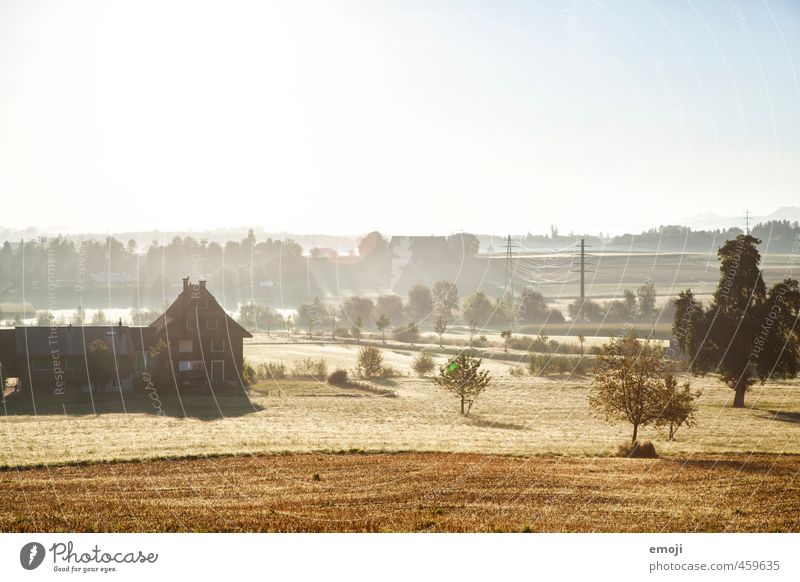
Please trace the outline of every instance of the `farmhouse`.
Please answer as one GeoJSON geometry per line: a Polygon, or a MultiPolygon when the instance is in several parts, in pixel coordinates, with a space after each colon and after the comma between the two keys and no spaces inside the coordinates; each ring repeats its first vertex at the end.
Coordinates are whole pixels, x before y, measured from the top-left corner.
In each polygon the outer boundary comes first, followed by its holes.
{"type": "Polygon", "coordinates": [[[2,379],[17,378],[17,390],[33,392],[40,395],[58,395],[73,392],[134,390],[155,364],[151,355],[152,348],[163,341],[162,350],[173,373],[164,375],[179,389],[223,388],[227,386],[240,386],[243,362],[243,339],[253,336],[228,315],[208,290],[205,281],[191,283],[188,277],[183,280],[182,291],[166,311],[148,326],[109,325],[103,326],[34,326],[0,330],[0,372],[2,379]],[[97,373],[92,363],[97,352],[102,352],[106,363],[104,374],[97,373]]]}

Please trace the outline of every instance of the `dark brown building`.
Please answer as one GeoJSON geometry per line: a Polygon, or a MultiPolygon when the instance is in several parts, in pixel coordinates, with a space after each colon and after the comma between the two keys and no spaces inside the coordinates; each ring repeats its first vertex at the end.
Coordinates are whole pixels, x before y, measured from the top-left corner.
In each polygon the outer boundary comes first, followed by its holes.
{"type": "Polygon", "coordinates": [[[179,388],[242,386],[243,339],[253,336],[226,313],[206,287],[205,281],[191,283],[186,277],[181,293],[165,312],[148,326],[109,325],[105,326],[34,326],[0,330],[0,371],[3,379],[17,378],[18,390],[53,395],[93,390],[130,391],[141,387],[153,365],[150,350],[161,341],[173,373],[167,375],[179,388]],[[92,377],[91,361],[97,347],[96,342],[102,342],[108,366],[102,382],[92,377]]]}

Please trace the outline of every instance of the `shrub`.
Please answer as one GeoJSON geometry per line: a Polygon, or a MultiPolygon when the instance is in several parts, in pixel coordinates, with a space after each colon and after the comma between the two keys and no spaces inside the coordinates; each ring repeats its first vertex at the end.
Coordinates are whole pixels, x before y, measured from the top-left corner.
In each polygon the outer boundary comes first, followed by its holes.
{"type": "Polygon", "coordinates": [[[544,375],[547,367],[548,361],[548,357],[542,354],[530,353],[528,361],[528,372],[532,375],[544,375]]]}
{"type": "Polygon", "coordinates": [[[269,362],[262,364],[258,367],[258,374],[259,378],[268,379],[282,379],[286,377],[286,365],[282,362],[269,362]]]}
{"type": "Polygon", "coordinates": [[[618,449],[617,456],[631,458],[658,458],[658,455],[652,442],[648,440],[644,441],[637,441],[632,444],[628,442],[619,445],[618,449]]]}
{"type": "Polygon", "coordinates": [[[330,384],[338,386],[345,386],[349,384],[349,379],[347,370],[339,368],[335,370],[328,376],[327,381],[330,384]]]}
{"type": "Polygon", "coordinates": [[[433,358],[429,353],[422,351],[413,360],[411,366],[414,371],[419,377],[423,377],[432,372],[435,366],[433,358]]]}
{"type": "Polygon", "coordinates": [[[367,378],[376,377],[381,375],[383,367],[383,357],[380,350],[371,346],[365,346],[360,349],[356,369],[359,376],[367,378]]]}
{"type": "Polygon", "coordinates": [[[393,336],[395,340],[412,344],[419,340],[420,336],[419,328],[416,323],[412,322],[404,326],[393,329],[393,336]]]}
{"type": "Polygon", "coordinates": [[[381,369],[381,376],[385,378],[393,378],[400,377],[403,375],[399,369],[391,365],[384,364],[381,369]]]}
{"type": "Polygon", "coordinates": [[[255,370],[248,360],[244,358],[242,369],[242,380],[245,386],[250,386],[254,384],[256,380],[257,375],[255,370]]]}
{"type": "Polygon", "coordinates": [[[327,361],[323,358],[318,359],[308,358],[295,361],[293,367],[293,375],[300,377],[312,377],[316,379],[326,378],[327,374],[327,361]]]}
{"type": "Polygon", "coordinates": [[[526,369],[522,366],[515,366],[511,368],[510,367],[509,374],[513,377],[522,377],[526,375],[526,369]]]}

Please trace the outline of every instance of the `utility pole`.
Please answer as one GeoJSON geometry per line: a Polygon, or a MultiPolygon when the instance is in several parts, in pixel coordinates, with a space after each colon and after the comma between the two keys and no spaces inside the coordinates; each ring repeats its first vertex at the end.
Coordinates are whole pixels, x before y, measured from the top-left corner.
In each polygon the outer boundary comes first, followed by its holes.
{"type": "Polygon", "coordinates": [[[506,244],[506,264],[505,287],[505,293],[510,292],[512,299],[513,297],[513,268],[512,264],[513,256],[512,244],[510,235],[508,234],[506,244]]]}
{"type": "Polygon", "coordinates": [[[582,309],[585,299],[585,239],[582,238],[580,245],[580,305],[582,309]]]}
{"type": "Polygon", "coordinates": [[[750,211],[746,210],[745,214],[746,230],[746,234],[750,236],[750,211]]]}

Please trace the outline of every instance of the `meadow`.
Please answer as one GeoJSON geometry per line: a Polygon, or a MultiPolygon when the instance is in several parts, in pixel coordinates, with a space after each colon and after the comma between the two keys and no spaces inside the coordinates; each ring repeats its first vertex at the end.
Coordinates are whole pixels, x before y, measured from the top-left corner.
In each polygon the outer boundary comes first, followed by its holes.
{"type": "MultiPolygon", "coordinates": [[[[151,399],[127,395],[124,410],[118,394],[109,393],[96,402],[96,415],[86,399],[52,403],[38,402],[36,415],[24,396],[7,399],[3,421],[6,445],[0,450],[0,467],[20,467],[100,461],[140,460],[180,456],[359,450],[364,451],[416,451],[534,455],[609,456],[615,454],[618,444],[630,438],[628,425],[609,425],[594,415],[586,402],[591,377],[512,375],[515,363],[487,358],[483,363],[495,377],[490,389],[476,401],[469,417],[459,415],[457,402],[429,379],[415,377],[409,367],[415,351],[383,350],[385,360],[402,375],[394,378],[367,382],[374,390],[332,386],[323,380],[292,378],[261,380],[249,389],[215,394],[201,393],[178,398],[161,394],[161,416],[151,399]]],[[[696,427],[683,427],[671,443],[661,430],[646,428],[642,436],[654,441],[661,456],[688,458],[707,454],[754,453],[800,454],[800,393],[797,382],[773,382],[750,390],[745,410],[731,409],[732,391],[713,377],[691,379],[694,387],[702,391],[696,427]]],[[[298,343],[246,344],[246,358],[255,365],[269,361],[291,362],[305,357],[326,358],[329,371],[336,367],[353,369],[359,347],[348,343],[298,343]]]]}

